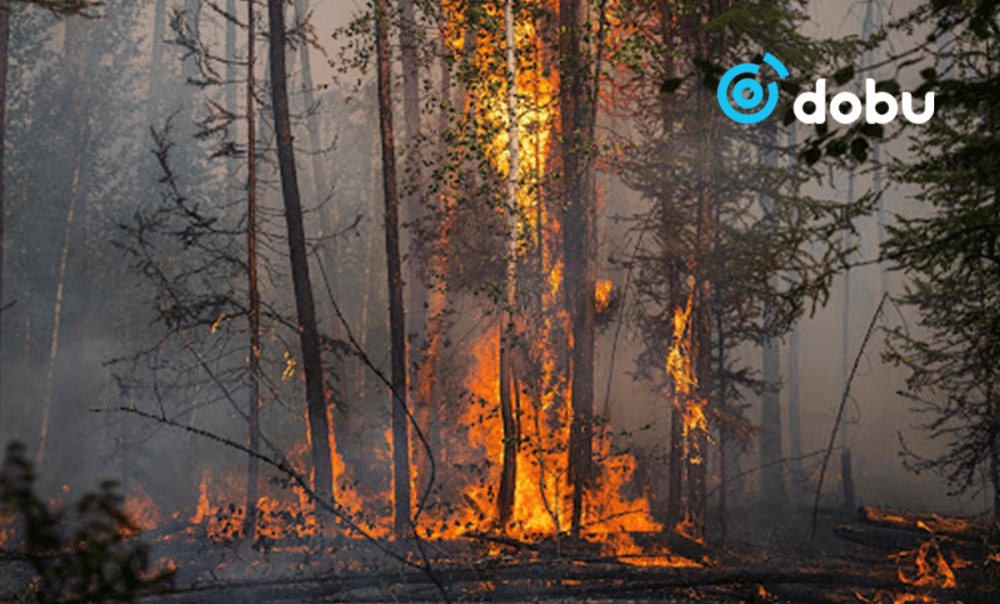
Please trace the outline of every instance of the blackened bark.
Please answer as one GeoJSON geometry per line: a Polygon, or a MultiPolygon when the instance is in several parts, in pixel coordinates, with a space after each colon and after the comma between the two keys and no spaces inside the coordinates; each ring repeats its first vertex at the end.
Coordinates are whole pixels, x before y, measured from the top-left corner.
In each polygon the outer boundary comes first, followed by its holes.
{"type": "Polygon", "coordinates": [[[1000,419],[997,415],[996,405],[994,399],[994,381],[987,381],[986,404],[990,424],[989,449],[989,470],[990,480],[993,491],[993,513],[994,521],[1000,521],[1000,424],[1000,419]]]}
{"type": "Polygon", "coordinates": [[[407,394],[406,339],[399,237],[399,206],[394,147],[391,97],[391,71],[386,0],[377,0],[375,7],[375,21],[380,130],[382,147],[383,179],[391,341],[393,400],[391,418],[393,446],[394,511],[394,529],[398,538],[410,533],[410,481],[407,413],[406,406],[407,394]]]}
{"type": "MultiPolygon", "coordinates": [[[[1,0],[0,5],[0,308],[2,308],[3,263],[4,209],[4,159],[5,135],[6,85],[6,76],[8,63],[10,9],[9,0],[1,0]]],[[[0,435],[2,435],[2,399],[0,399],[0,435]]],[[[2,315],[0,315],[0,335],[2,335],[2,315]]]]}
{"type": "Polygon", "coordinates": [[[248,36],[246,99],[247,109],[247,163],[248,167],[247,188],[247,225],[249,312],[250,346],[249,366],[250,378],[249,447],[251,452],[248,461],[246,513],[244,519],[243,536],[252,541],[255,537],[258,493],[259,465],[258,457],[260,428],[259,422],[260,410],[260,304],[257,265],[256,174],[256,127],[254,105],[255,31],[254,0],[247,0],[248,36]]]}
{"type": "Polygon", "coordinates": [[[285,62],[286,35],[282,0],[268,0],[270,53],[271,94],[279,165],[286,218],[293,282],[298,319],[305,377],[307,405],[312,448],[312,459],[314,475],[314,489],[318,496],[328,501],[332,498],[332,468],[326,395],[324,385],[313,294],[310,278],[300,195],[298,186],[290,123],[285,62]]]}
{"type": "MultiPolygon", "coordinates": [[[[429,298],[424,265],[426,259],[420,239],[423,220],[423,209],[419,191],[421,184],[421,162],[419,156],[419,136],[421,125],[419,86],[418,36],[414,0],[399,0],[399,8],[401,13],[400,32],[400,48],[402,67],[402,81],[404,132],[406,143],[405,186],[402,197],[411,234],[410,241],[407,317],[410,332],[407,339],[409,345],[408,362],[410,395],[419,427],[425,436],[429,433],[431,412],[428,396],[430,390],[420,383],[422,365],[427,361],[429,338],[428,312],[429,298]]],[[[412,460],[416,477],[415,483],[421,491],[427,487],[430,465],[426,449],[414,443],[412,460]]]]}
{"type": "Polygon", "coordinates": [[[562,141],[562,188],[564,215],[563,234],[566,302],[572,328],[571,375],[571,403],[572,415],[569,443],[569,480],[573,492],[571,527],[578,534],[582,518],[584,491],[591,481],[591,463],[594,378],[594,298],[596,274],[595,254],[596,250],[595,223],[596,211],[592,156],[594,105],[587,97],[588,63],[583,53],[581,38],[584,27],[585,5],[579,0],[560,0],[559,26],[560,30],[560,122],[562,141]]]}

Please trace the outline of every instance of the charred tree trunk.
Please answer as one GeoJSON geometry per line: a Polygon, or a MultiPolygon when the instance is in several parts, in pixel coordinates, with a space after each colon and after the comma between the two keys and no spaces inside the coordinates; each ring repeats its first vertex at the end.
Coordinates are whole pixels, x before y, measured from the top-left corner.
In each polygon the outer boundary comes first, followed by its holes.
{"type": "MultiPolygon", "coordinates": [[[[710,391],[711,361],[712,310],[711,303],[712,284],[707,276],[714,231],[712,207],[714,177],[710,158],[709,164],[700,168],[700,188],[697,209],[696,236],[691,297],[693,302],[689,326],[691,337],[691,364],[694,371],[695,387],[691,393],[695,400],[689,401],[687,405],[702,405],[702,416],[707,412],[708,400],[710,391]]],[[[688,488],[685,515],[692,539],[703,539],[705,534],[706,504],[707,422],[696,422],[688,420],[688,432],[686,462],[688,488]]],[[[715,133],[712,117],[702,115],[706,122],[706,141],[710,149],[714,142],[715,133]]],[[[700,107],[707,107],[707,99],[703,98],[700,107]]],[[[699,93],[703,97],[707,92],[700,88],[699,93]]]]}
{"type": "Polygon", "coordinates": [[[394,516],[394,530],[397,537],[403,537],[409,534],[411,526],[410,509],[410,475],[408,439],[406,338],[399,236],[399,206],[394,147],[391,96],[391,60],[388,36],[387,0],[377,0],[375,6],[375,22],[379,117],[382,148],[383,179],[391,345],[392,363],[392,402],[391,423],[393,446],[394,516]]]}
{"type": "MultiPolygon", "coordinates": [[[[10,5],[9,0],[1,0],[0,5],[0,309],[2,307],[4,223],[4,166],[6,95],[6,78],[8,62],[10,20],[10,5]]],[[[2,441],[2,394],[0,394],[0,444],[2,441]]],[[[0,336],[2,336],[2,314],[0,314],[0,336]]],[[[0,367],[2,367],[2,348],[0,348],[0,367]]]]}
{"type": "Polygon", "coordinates": [[[285,55],[286,35],[282,0],[268,0],[269,22],[271,96],[282,190],[285,209],[294,290],[302,351],[314,475],[314,489],[318,496],[328,501],[332,498],[332,467],[327,406],[312,287],[310,278],[300,195],[298,186],[289,112],[285,55]]]}
{"type": "Polygon", "coordinates": [[[987,381],[986,400],[989,420],[991,426],[989,442],[989,472],[990,480],[993,491],[993,517],[995,522],[1000,520],[1000,418],[997,413],[994,390],[995,381],[987,381]]]}
{"type": "Polygon", "coordinates": [[[559,16],[560,92],[560,112],[562,144],[562,189],[564,214],[563,235],[566,298],[567,308],[572,327],[571,374],[571,402],[572,416],[569,441],[569,479],[573,494],[571,525],[574,533],[579,533],[584,505],[584,492],[592,480],[592,441],[594,382],[594,338],[596,259],[595,221],[596,217],[595,190],[592,159],[594,101],[586,97],[590,66],[585,54],[583,34],[586,29],[586,5],[579,0],[560,0],[559,16]]]}
{"type": "MultiPolygon", "coordinates": [[[[424,244],[421,240],[423,220],[423,211],[421,199],[421,163],[419,155],[419,135],[421,127],[418,43],[415,0],[399,0],[400,18],[400,48],[402,67],[402,82],[404,133],[406,141],[404,183],[402,198],[410,231],[407,314],[410,333],[407,333],[409,386],[414,413],[421,431],[426,438],[430,422],[430,402],[424,394],[430,391],[420,383],[421,367],[427,360],[427,329],[429,297],[426,284],[424,244]]],[[[421,443],[414,442],[412,460],[416,477],[414,482],[422,491],[427,485],[429,466],[428,453],[421,443]]]]}
{"type": "MultiPolygon", "coordinates": [[[[684,417],[683,407],[678,395],[678,389],[672,378],[668,376],[670,391],[671,412],[670,417],[670,444],[668,461],[669,483],[667,510],[668,523],[673,527],[682,520],[682,509],[684,478],[683,469],[685,450],[684,417]]],[[[679,283],[676,271],[670,275],[670,308],[672,312],[680,306],[679,283]]]]}
{"type": "Polygon", "coordinates": [[[515,341],[515,319],[519,210],[517,197],[519,172],[519,133],[517,109],[515,14],[514,0],[505,0],[506,75],[508,82],[508,133],[507,228],[506,305],[505,320],[501,325],[499,367],[499,391],[503,430],[503,464],[498,499],[499,520],[502,527],[506,525],[512,516],[515,503],[518,443],[520,436],[516,428],[517,423],[511,390],[514,381],[513,352],[515,341]]]}
{"type": "MultiPolygon", "coordinates": [[[[682,506],[684,442],[683,411],[676,396],[676,389],[668,374],[669,399],[671,404],[670,417],[670,441],[668,457],[668,481],[667,514],[668,524],[672,527],[682,520],[681,511],[682,506]]],[[[668,0],[659,3],[660,34],[663,45],[673,49],[674,28],[673,3],[668,0]]],[[[680,306],[680,282],[677,267],[670,269],[669,282],[669,308],[671,313],[680,306]]],[[[673,128],[673,120],[666,94],[661,100],[661,116],[663,136],[669,136],[673,128]]],[[[676,68],[671,53],[664,53],[664,74],[667,79],[675,76],[676,68]]],[[[670,209],[664,206],[661,211],[664,221],[663,227],[668,232],[675,227],[670,221],[670,209]]],[[[660,203],[665,206],[671,203],[669,196],[665,190],[660,203]]],[[[664,190],[672,184],[663,183],[664,190]]]]}
{"type": "Polygon", "coordinates": [[[258,282],[257,259],[256,180],[256,129],[254,100],[255,30],[254,0],[247,0],[247,21],[248,25],[246,102],[247,122],[247,236],[250,346],[249,363],[250,382],[249,413],[249,446],[251,453],[248,459],[246,513],[244,519],[243,536],[251,541],[255,539],[259,472],[259,461],[255,454],[259,451],[260,381],[260,302],[258,282]]]}
{"type": "MultiPolygon", "coordinates": [[[[314,86],[311,72],[310,47],[309,43],[300,43],[299,48],[299,58],[301,67],[302,87],[310,149],[312,174],[313,198],[319,209],[321,237],[330,237],[334,232],[337,222],[336,215],[331,216],[331,208],[322,207],[327,202],[330,191],[325,175],[320,134],[321,130],[316,113],[318,108],[314,95],[314,86]]],[[[332,362],[331,406],[338,411],[333,433],[346,436],[349,431],[347,366],[341,353],[334,352],[332,362]]],[[[337,282],[337,263],[335,253],[335,240],[325,241],[322,248],[324,269],[329,275],[332,286],[336,290],[337,282]]],[[[296,28],[304,25],[308,16],[308,0],[295,0],[296,28]]],[[[341,340],[341,324],[331,310],[330,337],[336,341],[341,340]]],[[[335,451],[338,441],[336,437],[330,447],[335,451]]]]}

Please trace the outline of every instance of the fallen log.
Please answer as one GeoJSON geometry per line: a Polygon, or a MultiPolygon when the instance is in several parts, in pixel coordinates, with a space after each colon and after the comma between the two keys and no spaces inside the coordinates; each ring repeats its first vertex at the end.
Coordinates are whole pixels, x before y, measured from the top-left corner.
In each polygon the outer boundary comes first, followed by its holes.
{"type": "Polygon", "coordinates": [[[983,521],[962,517],[946,516],[930,513],[922,513],[871,506],[864,506],[859,509],[859,517],[862,522],[869,525],[921,532],[925,534],[929,533],[952,536],[969,540],[978,541],[988,530],[987,524],[983,521]]]}
{"type": "MultiPolygon", "coordinates": [[[[841,525],[834,528],[834,532],[837,537],[875,549],[889,553],[915,550],[932,537],[929,533],[894,528],[851,525],[841,525]]],[[[983,562],[989,554],[987,547],[982,543],[957,539],[946,536],[936,536],[938,548],[945,554],[953,553],[965,560],[983,562]]]]}
{"type": "Polygon", "coordinates": [[[637,545],[646,550],[652,549],[656,546],[665,546],[673,554],[698,562],[702,561],[709,552],[705,543],[691,539],[675,531],[663,531],[661,532],[633,532],[629,534],[637,545]]]}
{"type": "MultiPolygon", "coordinates": [[[[755,591],[759,585],[771,590],[778,586],[809,586],[830,589],[878,589],[896,592],[911,589],[889,573],[882,576],[846,572],[764,569],[753,570],[693,569],[657,569],[643,570],[609,566],[596,568],[517,564],[502,574],[487,576],[471,568],[438,568],[438,578],[447,586],[451,599],[462,599],[470,595],[483,596],[494,602],[522,602],[527,599],[538,600],[611,598],[666,599],[684,590],[724,587],[755,591]]],[[[426,576],[410,571],[382,575],[358,574],[206,585],[145,596],[141,600],[152,603],[199,604],[248,600],[267,602],[314,600],[356,602],[386,602],[390,595],[403,601],[440,602],[443,596],[429,585],[426,576]]],[[[966,595],[963,589],[929,589],[920,591],[946,602],[966,595]]]]}

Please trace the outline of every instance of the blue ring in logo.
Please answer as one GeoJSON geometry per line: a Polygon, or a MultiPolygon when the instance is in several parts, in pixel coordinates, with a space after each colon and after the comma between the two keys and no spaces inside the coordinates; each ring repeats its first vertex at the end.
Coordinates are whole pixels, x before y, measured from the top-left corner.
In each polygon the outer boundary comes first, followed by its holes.
{"type": "MultiPolygon", "coordinates": [[[[778,102],[778,91],[776,82],[768,83],[768,100],[764,107],[755,113],[742,113],[733,108],[728,99],[728,88],[733,79],[742,74],[756,74],[760,68],[759,64],[745,63],[729,69],[723,76],[718,87],[717,96],[720,106],[726,115],[735,121],[742,124],[753,124],[762,121],[772,113],[778,102]]],[[[733,89],[734,104],[743,109],[754,109],[763,99],[763,89],[760,83],[753,79],[745,78],[736,84],[733,89]],[[749,99],[743,95],[747,92],[751,93],[749,99]]],[[[772,67],[783,80],[790,73],[781,62],[768,52],[762,60],[772,67]]]]}

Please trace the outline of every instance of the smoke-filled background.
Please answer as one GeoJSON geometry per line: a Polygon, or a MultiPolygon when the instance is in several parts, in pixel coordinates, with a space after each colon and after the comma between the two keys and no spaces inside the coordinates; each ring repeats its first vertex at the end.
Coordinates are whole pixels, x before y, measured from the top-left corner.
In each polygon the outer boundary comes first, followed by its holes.
{"type": "MultiPolygon", "coordinates": [[[[3,310],[0,442],[23,440],[38,463],[44,493],[78,492],[109,476],[121,482],[125,493],[152,501],[161,519],[192,516],[210,493],[245,489],[245,455],[196,435],[115,409],[127,406],[245,443],[247,380],[245,3],[160,0],[130,2],[111,0],[93,11],[99,18],[57,17],[38,6],[12,2],[5,147],[3,310]]],[[[329,414],[343,483],[361,499],[386,491],[392,479],[388,441],[390,349],[381,152],[370,21],[353,22],[367,7],[354,2],[300,0],[286,7],[292,43],[287,49],[292,126],[320,331],[330,338],[323,351],[332,407],[329,414]]],[[[597,279],[613,284],[613,313],[596,329],[594,407],[599,414],[606,401],[616,446],[637,455],[634,493],[664,502],[671,408],[663,372],[638,367],[648,349],[645,328],[636,318],[637,239],[652,202],[610,160],[597,162],[597,279]]],[[[831,278],[826,299],[795,321],[798,355],[790,354],[791,331],[779,336],[783,457],[792,457],[788,419],[789,380],[796,364],[803,464],[812,489],[854,359],[883,294],[901,295],[908,278],[879,263],[879,218],[873,213],[854,219],[857,235],[834,233],[829,239],[857,246],[850,271],[831,278]]],[[[431,430],[443,452],[438,467],[450,469],[484,460],[470,410],[491,386],[475,378],[489,360],[482,338],[497,337],[503,250],[487,211],[473,208],[455,218],[449,268],[426,286],[448,288],[436,381],[443,407],[431,430]]],[[[851,384],[843,428],[852,457],[856,498],[859,503],[978,514],[992,507],[986,491],[950,498],[940,476],[903,469],[900,437],[920,454],[940,453],[942,444],[930,441],[902,396],[908,372],[881,360],[888,347],[882,329],[916,322],[914,309],[887,303],[851,384]]],[[[269,94],[266,10],[258,5],[257,90],[259,268],[262,305],[261,429],[295,462],[306,468],[307,423],[273,121],[269,94]]],[[[410,141],[400,63],[394,63],[396,137],[402,195],[435,196],[427,182],[411,184],[410,157],[420,157],[426,174],[440,166],[440,143],[476,145],[443,134],[456,122],[441,109],[439,60],[431,52],[437,31],[429,24],[421,59],[422,136],[410,141]]],[[[799,33],[812,38],[865,37],[912,8],[894,3],[809,2],[799,33]]],[[[864,162],[853,171],[832,164],[801,184],[800,194],[839,203],[861,199],[873,186],[873,166],[864,162]]],[[[755,500],[760,460],[755,432],[729,461],[735,496],[755,500]]],[[[422,224],[403,210],[404,281],[413,263],[433,264],[435,243],[413,243],[438,225],[429,209],[422,224]]],[[[896,184],[882,169],[884,222],[921,213],[914,187],[896,184]]],[[[927,25],[917,24],[917,34],[895,29],[871,54],[881,79],[897,77],[896,49],[911,48],[927,25]]],[[[597,138],[608,145],[642,136],[641,120],[599,109],[597,138]]],[[[760,378],[763,347],[748,343],[736,347],[729,358],[760,378]]],[[[828,471],[824,506],[841,506],[839,452],[828,471]]],[[[911,158],[904,135],[879,146],[881,161],[911,158]]],[[[762,392],[744,389],[745,418],[760,425],[762,392]]],[[[916,90],[924,62],[897,72],[902,90],[916,90]]],[[[461,469],[439,476],[441,493],[474,480],[461,469]]],[[[795,125],[776,127],[775,140],[786,146],[795,125]]],[[[772,165],[791,171],[794,154],[782,153],[772,165]]],[[[493,422],[495,401],[486,401],[478,415],[493,422]]],[[[440,179],[439,188],[488,184],[440,179]]],[[[521,158],[546,162],[552,149],[521,158]]],[[[812,133],[799,124],[798,145],[812,133]]],[[[455,77],[453,105],[463,80],[455,77]]],[[[495,165],[488,152],[479,167],[495,165]]]]}

